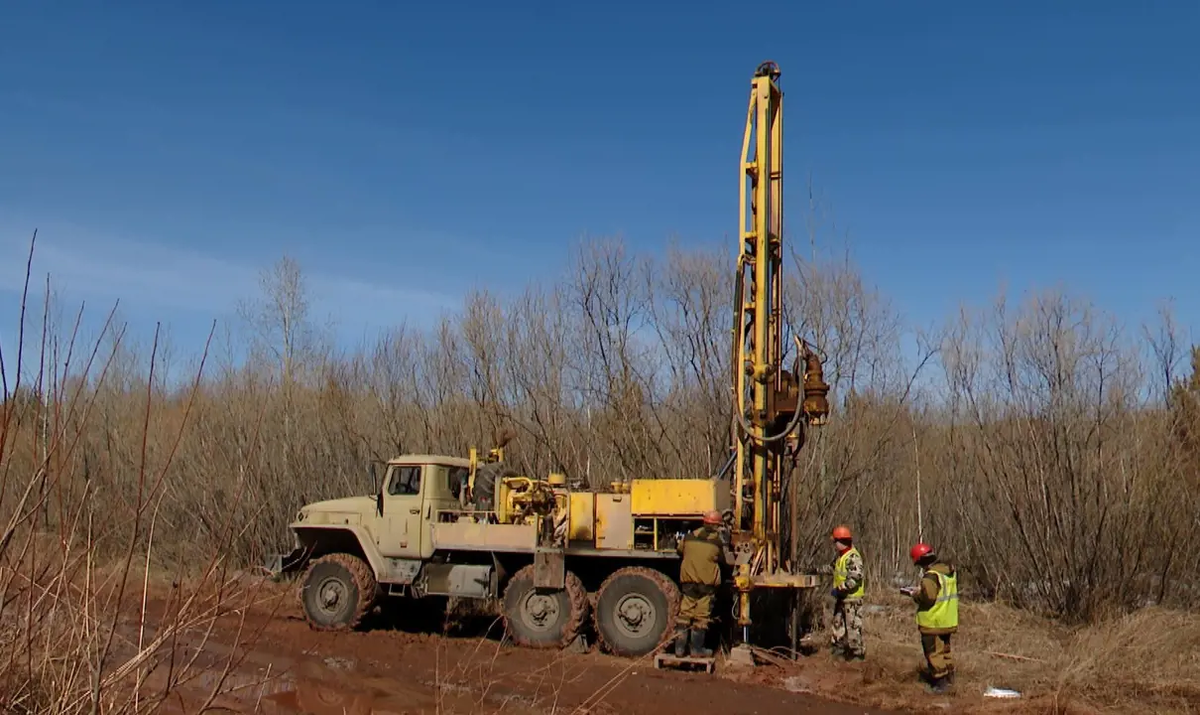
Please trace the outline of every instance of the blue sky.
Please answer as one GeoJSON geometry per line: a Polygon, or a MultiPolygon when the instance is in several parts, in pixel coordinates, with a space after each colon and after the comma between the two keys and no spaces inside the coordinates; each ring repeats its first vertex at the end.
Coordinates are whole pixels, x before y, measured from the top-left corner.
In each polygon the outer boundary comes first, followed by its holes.
{"type": "Polygon", "coordinates": [[[126,0],[119,3],[11,2],[0,17],[0,338],[10,346],[27,237],[38,227],[37,281],[49,270],[71,313],[82,299],[98,321],[118,296],[133,331],[144,335],[163,319],[185,351],[200,346],[211,322],[255,290],[255,274],[286,252],[298,258],[313,286],[314,310],[338,319],[343,338],[454,308],[473,286],[508,291],[559,273],[572,243],[583,235],[622,234],[633,247],[656,251],[668,237],[709,245],[737,231],[736,173],[749,79],[760,60],[778,61],[786,94],[786,202],[790,241],[802,240],[808,174],[846,232],[865,274],[918,323],[939,319],[964,301],[987,301],[999,286],[1059,285],[1087,294],[1132,322],[1172,297],[1185,324],[1198,327],[1200,148],[1200,3],[801,3],[761,16],[742,3],[453,3],[177,2],[126,0]]]}

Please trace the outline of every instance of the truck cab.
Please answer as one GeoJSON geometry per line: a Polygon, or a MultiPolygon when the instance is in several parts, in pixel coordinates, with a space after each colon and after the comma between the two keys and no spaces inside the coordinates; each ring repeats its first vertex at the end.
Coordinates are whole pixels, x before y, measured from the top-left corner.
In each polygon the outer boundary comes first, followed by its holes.
{"type": "Polygon", "coordinates": [[[402,458],[389,463],[377,500],[374,535],[380,554],[386,558],[427,559],[433,555],[434,547],[431,527],[439,511],[458,508],[461,492],[465,487],[470,464],[466,460],[420,455],[402,458]]]}
{"type": "Polygon", "coordinates": [[[295,537],[294,550],[267,567],[275,571],[287,571],[292,565],[333,552],[346,551],[364,558],[384,582],[391,580],[404,581],[413,564],[432,556],[434,551],[431,527],[439,511],[459,508],[459,500],[470,470],[470,460],[450,456],[417,454],[398,457],[387,462],[382,480],[375,495],[349,497],[315,502],[302,506],[289,526],[295,537]]]}

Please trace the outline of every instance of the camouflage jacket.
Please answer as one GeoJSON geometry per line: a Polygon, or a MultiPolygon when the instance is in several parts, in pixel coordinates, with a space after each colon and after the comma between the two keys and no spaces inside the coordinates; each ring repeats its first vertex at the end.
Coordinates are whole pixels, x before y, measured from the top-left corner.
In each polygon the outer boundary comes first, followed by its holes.
{"type": "Polygon", "coordinates": [[[842,594],[854,593],[863,583],[864,577],[864,563],[861,554],[855,550],[847,559],[846,565],[847,575],[843,586],[841,589],[842,594]]]}

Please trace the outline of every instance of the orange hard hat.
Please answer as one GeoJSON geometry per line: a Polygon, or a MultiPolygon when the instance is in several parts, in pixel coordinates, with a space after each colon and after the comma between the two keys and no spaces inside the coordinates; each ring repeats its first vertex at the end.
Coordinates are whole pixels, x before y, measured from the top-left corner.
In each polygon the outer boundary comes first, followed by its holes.
{"type": "Polygon", "coordinates": [[[910,556],[914,564],[918,562],[923,558],[933,553],[932,547],[925,543],[918,543],[910,549],[910,556]]]}
{"type": "Polygon", "coordinates": [[[848,526],[840,525],[833,529],[832,534],[832,540],[849,541],[853,538],[851,532],[848,526]]]}
{"type": "Polygon", "coordinates": [[[703,523],[709,525],[719,525],[723,523],[723,521],[720,513],[716,511],[706,511],[703,516],[703,523]]]}

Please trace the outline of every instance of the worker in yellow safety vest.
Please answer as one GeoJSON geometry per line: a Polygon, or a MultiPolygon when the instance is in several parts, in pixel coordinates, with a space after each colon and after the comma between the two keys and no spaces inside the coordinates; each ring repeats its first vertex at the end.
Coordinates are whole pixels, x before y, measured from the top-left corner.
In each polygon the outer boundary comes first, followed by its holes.
{"type": "Polygon", "coordinates": [[[954,666],[951,654],[951,636],[958,631],[958,599],[957,572],[954,566],[940,560],[932,547],[924,543],[918,543],[911,548],[910,555],[913,563],[923,570],[920,586],[901,589],[903,593],[910,596],[917,605],[916,619],[926,664],[926,673],[931,691],[938,693],[945,692],[954,681],[954,666]]]}
{"type": "Polygon", "coordinates": [[[861,660],[865,659],[862,610],[865,587],[864,563],[861,554],[853,544],[852,534],[848,526],[840,525],[832,531],[832,538],[837,557],[833,566],[833,587],[831,594],[833,601],[831,629],[831,649],[834,656],[861,660]]]}

